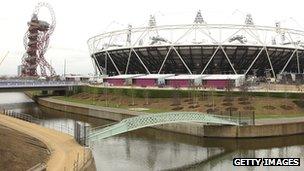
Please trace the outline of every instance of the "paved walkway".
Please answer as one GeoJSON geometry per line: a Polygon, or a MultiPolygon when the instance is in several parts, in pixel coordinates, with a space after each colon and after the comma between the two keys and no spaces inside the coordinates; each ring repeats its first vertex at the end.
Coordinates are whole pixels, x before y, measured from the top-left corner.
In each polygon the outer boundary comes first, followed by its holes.
{"type": "MultiPolygon", "coordinates": [[[[99,106],[87,104],[79,103],[75,102],[71,102],[63,100],[56,99],[48,97],[43,97],[45,98],[39,98],[41,99],[45,101],[46,101],[59,104],[61,105],[65,105],[70,106],[83,108],[95,110],[103,111],[107,112],[123,114],[127,115],[136,116],[144,114],[148,114],[147,113],[138,111],[133,111],[125,109],[117,108],[113,108],[109,107],[99,106]]],[[[39,104],[39,101],[38,102],[39,104]]]]}
{"type": "Polygon", "coordinates": [[[41,141],[47,146],[51,153],[50,159],[47,162],[47,170],[58,171],[68,170],[73,170],[74,166],[74,162],[78,160],[79,165],[83,164],[84,155],[86,155],[86,160],[91,154],[76,142],[72,136],[47,128],[31,123],[0,114],[0,125],[2,125],[36,138],[41,141]]]}
{"type": "Polygon", "coordinates": [[[256,121],[256,125],[260,125],[273,124],[290,123],[300,122],[304,122],[304,116],[300,117],[292,117],[278,118],[274,118],[258,119],[256,121]]]}

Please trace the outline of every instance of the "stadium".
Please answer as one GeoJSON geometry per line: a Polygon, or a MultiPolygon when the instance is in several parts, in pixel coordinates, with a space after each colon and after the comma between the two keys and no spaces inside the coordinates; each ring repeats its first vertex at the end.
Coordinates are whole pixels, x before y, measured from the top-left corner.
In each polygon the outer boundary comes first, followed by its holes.
{"type": "Polygon", "coordinates": [[[255,25],[250,14],[247,14],[243,24],[207,24],[199,11],[196,15],[193,24],[175,25],[169,25],[157,26],[154,16],[150,16],[150,20],[146,27],[133,28],[130,24],[126,29],[104,33],[93,37],[88,40],[88,44],[91,56],[100,72],[109,76],[127,74],[194,74],[240,74],[248,76],[253,75],[259,77],[267,76],[275,79],[279,74],[288,73],[292,73],[296,74],[303,73],[304,57],[304,32],[300,30],[290,29],[281,27],[280,22],[275,23],[273,27],[255,25]]]}

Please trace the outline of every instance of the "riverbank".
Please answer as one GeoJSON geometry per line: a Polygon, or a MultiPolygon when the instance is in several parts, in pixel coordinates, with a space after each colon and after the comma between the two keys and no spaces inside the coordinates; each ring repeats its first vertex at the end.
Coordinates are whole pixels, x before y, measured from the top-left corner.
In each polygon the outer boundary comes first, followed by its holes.
{"type": "MultiPolygon", "coordinates": [[[[9,128],[26,135],[34,138],[40,141],[44,144],[47,148],[50,154],[46,163],[47,170],[53,170],[57,171],[66,170],[72,170],[75,168],[82,168],[85,170],[94,170],[95,167],[91,166],[95,164],[91,154],[90,150],[84,148],[77,143],[72,136],[50,129],[31,123],[26,122],[24,121],[0,114],[0,125],[9,128]],[[91,169],[84,169],[89,168],[91,169]]],[[[17,150],[23,150],[24,146],[21,147],[17,150]]],[[[25,156],[22,156],[22,160],[25,156]]]]}
{"type": "Polygon", "coordinates": [[[21,170],[27,170],[38,164],[38,165],[46,162],[49,158],[50,154],[45,144],[39,140],[10,128],[2,125],[0,125],[0,163],[0,170],[10,171],[21,170]]]}
{"type": "Polygon", "coordinates": [[[101,106],[124,109],[141,110],[149,113],[153,113],[177,111],[192,111],[222,115],[233,115],[237,116],[241,115],[251,117],[255,114],[255,118],[268,118],[295,117],[304,116],[304,97],[302,93],[255,93],[244,91],[245,92],[221,91],[203,91],[196,89],[181,90],[146,89],[109,88],[99,87],[91,87],[82,87],[79,91],[71,92],[65,96],[57,96],[52,98],[66,101],[101,106]]]}
{"type": "MultiPolygon", "coordinates": [[[[291,118],[289,123],[288,120],[274,119],[263,120],[263,119],[256,121],[256,125],[239,126],[215,125],[208,125],[197,123],[187,123],[167,124],[153,127],[162,130],[168,131],[203,137],[209,137],[232,138],[243,138],[264,137],[283,136],[287,135],[302,134],[304,133],[304,120],[303,116],[298,118],[291,118]]],[[[113,108],[98,106],[84,104],[72,102],[50,98],[38,98],[37,101],[38,104],[46,107],[62,111],[83,115],[116,121],[120,121],[123,119],[140,115],[145,114],[144,112],[132,111],[124,109],[113,108]]]]}

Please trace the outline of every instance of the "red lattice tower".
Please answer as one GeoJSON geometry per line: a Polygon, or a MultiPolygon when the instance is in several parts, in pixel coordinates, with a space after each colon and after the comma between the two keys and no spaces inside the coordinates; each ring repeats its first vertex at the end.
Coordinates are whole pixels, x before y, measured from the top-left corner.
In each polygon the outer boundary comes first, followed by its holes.
{"type": "Polygon", "coordinates": [[[24,37],[24,46],[26,51],[23,56],[22,61],[22,77],[38,77],[37,69],[39,65],[41,74],[40,75],[44,77],[50,76],[52,77],[56,75],[56,73],[52,66],[45,60],[44,55],[48,47],[49,41],[50,36],[53,32],[56,24],[54,12],[51,6],[47,3],[39,3],[35,8],[31,19],[28,23],[28,29],[24,37]],[[39,9],[43,7],[46,7],[50,13],[51,19],[50,23],[38,19],[39,9]],[[48,69],[48,74],[47,72],[48,69]]]}

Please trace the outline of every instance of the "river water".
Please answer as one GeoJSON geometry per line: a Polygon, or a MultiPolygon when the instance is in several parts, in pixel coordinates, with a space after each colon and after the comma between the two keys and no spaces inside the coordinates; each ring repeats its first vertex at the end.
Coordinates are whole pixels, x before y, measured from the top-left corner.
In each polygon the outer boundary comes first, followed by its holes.
{"type": "MultiPolygon", "coordinates": [[[[148,128],[146,128],[105,139],[94,143],[92,149],[95,160],[97,170],[103,171],[114,170],[120,171],[165,170],[223,170],[227,171],[242,170],[249,171],[272,170],[296,170],[300,171],[304,170],[304,135],[300,135],[271,138],[243,139],[239,140],[234,139],[204,138],[172,133],[148,128]],[[234,167],[232,161],[234,157],[255,158],[253,157],[263,158],[280,157],[278,158],[289,157],[297,157],[301,158],[301,167],[234,167]]],[[[44,107],[38,106],[30,99],[22,93],[0,93],[0,107],[32,115],[41,119],[44,124],[53,124],[73,128],[74,121],[81,121],[89,124],[93,127],[99,126],[111,123],[111,121],[101,119],[86,117],[65,112],[49,109],[44,107]]]]}

